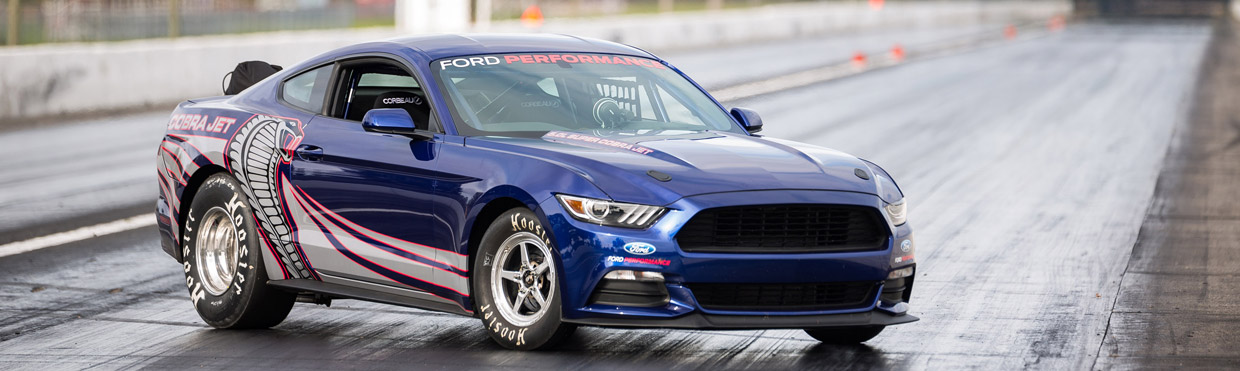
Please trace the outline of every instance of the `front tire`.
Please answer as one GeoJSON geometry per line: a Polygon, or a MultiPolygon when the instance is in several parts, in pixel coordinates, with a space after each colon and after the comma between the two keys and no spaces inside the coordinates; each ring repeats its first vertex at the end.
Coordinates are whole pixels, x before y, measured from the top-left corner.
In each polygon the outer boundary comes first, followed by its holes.
{"type": "Polygon", "coordinates": [[[819,328],[804,329],[804,331],[812,337],[826,344],[836,344],[841,345],[858,344],[872,339],[882,332],[885,326],[864,326],[860,327],[819,328]]]}
{"type": "Polygon", "coordinates": [[[473,283],[476,305],[489,336],[502,347],[518,350],[530,350],[550,348],[562,342],[572,334],[576,326],[562,322],[561,283],[555,257],[554,246],[542,224],[531,210],[519,208],[504,213],[489,226],[480,242],[478,254],[471,271],[476,273],[473,283]]]}
{"type": "Polygon", "coordinates": [[[183,243],[184,270],[191,300],[201,318],[212,327],[228,329],[267,328],[281,323],[290,311],[296,299],[294,294],[272,288],[267,285],[268,278],[263,261],[261,243],[255,224],[254,216],[239,183],[229,175],[219,173],[211,176],[202,184],[192,202],[185,224],[183,243]]]}

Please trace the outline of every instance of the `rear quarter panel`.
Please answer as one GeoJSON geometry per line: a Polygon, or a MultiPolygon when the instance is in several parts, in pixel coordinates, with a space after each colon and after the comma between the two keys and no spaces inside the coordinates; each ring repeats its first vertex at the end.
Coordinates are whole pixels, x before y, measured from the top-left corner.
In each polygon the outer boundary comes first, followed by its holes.
{"type": "MultiPolygon", "coordinates": [[[[186,252],[179,242],[184,240],[185,216],[192,203],[192,198],[198,183],[211,174],[218,172],[235,172],[237,161],[228,149],[237,139],[238,132],[248,125],[254,125],[264,119],[276,119],[301,127],[314,115],[284,106],[275,101],[271,87],[279,84],[267,84],[265,91],[252,91],[245,95],[269,98],[247,99],[243,96],[219,97],[189,100],[178,105],[165,124],[166,129],[157,151],[156,165],[159,191],[156,212],[162,248],[181,263],[186,252]]],[[[273,279],[288,278],[292,275],[269,253],[264,255],[269,276],[273,279]]],[[[291,142],[283,143],[290,154],[300,137],[291,142]]]]}

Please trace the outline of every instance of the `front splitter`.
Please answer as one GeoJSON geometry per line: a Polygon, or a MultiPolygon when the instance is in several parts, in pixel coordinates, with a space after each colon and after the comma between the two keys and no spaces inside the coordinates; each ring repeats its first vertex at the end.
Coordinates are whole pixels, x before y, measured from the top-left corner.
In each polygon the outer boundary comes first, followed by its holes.
{"type": "Polygon", "coordinates": [[[910,315],[894,315],[881,311],[876,310],[867,312],[842,314],[783,316],[777,315],[767,316],[714,315],[697,312],[678,317],[665,319],[635,318],[593,318],[565,319],[564,322],[582,325],[621,328],[655,328],[747,330],[758,329],[792,329],[864,326],[890,326],[918,321],[920,318],[910,315]]]}

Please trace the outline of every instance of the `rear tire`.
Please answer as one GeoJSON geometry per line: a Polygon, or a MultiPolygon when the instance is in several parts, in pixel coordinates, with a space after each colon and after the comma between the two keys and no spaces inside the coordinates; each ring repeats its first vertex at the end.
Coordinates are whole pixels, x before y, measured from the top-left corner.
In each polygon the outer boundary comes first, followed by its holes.
{"type": "Polygon", "coordinates": [[[872,339],[882,332],[885,326],[864,326],[860,327],[817,328],[805,329],[804,331],[812,337],[826,344],[835,344],[844,345],[861,343],[872,339]]]}
{"type": "Polygon", "coordinates": [[[267,286],[268,278],[262,255],[262,243],[256,228],[254,216],[239,183],[228,174],[220,173],[211,176],[201,185],[189,208],[182,244],[186,282],[194,306],[201,318],[212,327],[228,329],[267,328],[281,323],[290,311],[296,299],[296,295],[267,286]]]}
{"type": "Polygon", "coordinates": [[[577,326],[562,322],[561,282],[554,245],[548,236],[547,231],[533,212],[523,207],[505,212],[488,227],[479,245],[479,250],[472,270],[475,274],[473,282],[474,300],[483,323],[490,337],[502,347],[518,350],[549,349],[566,340],[575,330],[577,326]]]}

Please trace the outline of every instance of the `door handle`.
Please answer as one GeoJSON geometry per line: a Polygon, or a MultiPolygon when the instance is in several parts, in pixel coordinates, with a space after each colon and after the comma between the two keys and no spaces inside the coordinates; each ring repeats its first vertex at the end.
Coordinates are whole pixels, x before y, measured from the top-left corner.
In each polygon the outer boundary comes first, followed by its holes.
{"type": "Polygon", "coordinates": [[[321,161],[324,155],[323,148],[311,145],[301,145],[295,149],[294,153],[299,158],[306,161],[315,162],[321,161]]]}

